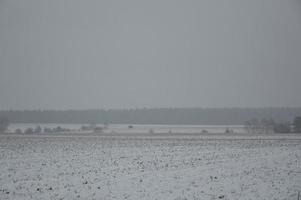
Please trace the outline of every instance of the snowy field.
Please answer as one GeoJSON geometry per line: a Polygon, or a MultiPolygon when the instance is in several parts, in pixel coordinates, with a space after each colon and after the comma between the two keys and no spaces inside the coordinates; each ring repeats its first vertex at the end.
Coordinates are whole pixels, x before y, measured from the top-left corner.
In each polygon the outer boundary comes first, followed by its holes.
{"type": "Polygon", "coordinates": [[[297,194],[301,189],[301,135],[272,135],[268,136],[232,135],[207,135],[202,136],[194,135],[187,136],[181,135],[174,136],[166,135],[115,136],[97,135],[0,135],[0,199],[92,199],[106,200],[115,199],[126,199],[130,200],[149,199],[179,200],[190,199],[258,200],[287,199],[297,200],[297,194]]]}

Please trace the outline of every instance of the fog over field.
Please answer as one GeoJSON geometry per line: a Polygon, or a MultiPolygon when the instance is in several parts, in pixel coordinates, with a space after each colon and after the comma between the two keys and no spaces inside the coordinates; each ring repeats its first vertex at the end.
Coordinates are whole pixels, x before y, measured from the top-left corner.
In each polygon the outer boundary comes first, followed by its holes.
{"type": "Polygon", "coordinates": [[[98,200],[301,200],[301,0],[184,0],[32,0],[0,0],[0,200],[48,199],[63,200],[85,199],[98,200]]]}
{"type": "Polygon", "coordinates": [[[301,106],[300,80],[301,68],[301,38],[301,4],[299,0],[265,0],[239,1],[235,0],[219,1],[206,0],[198,1],[163,0],[141,1],[135,0],[123,1],[119,0],[113,1],[49,0],[0,0],[0,7],[0,110],[39,109],[104,109],[123,108],[194,107],[272,107],[301,106]]]}

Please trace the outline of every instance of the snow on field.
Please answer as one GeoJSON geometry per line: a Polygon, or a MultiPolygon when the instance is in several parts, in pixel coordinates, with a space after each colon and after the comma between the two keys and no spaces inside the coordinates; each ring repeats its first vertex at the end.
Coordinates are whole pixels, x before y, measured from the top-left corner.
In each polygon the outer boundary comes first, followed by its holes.
{"type": "Polygon", "coordinates": [[[125,137],[93,136],[52,136],[42,135],[38,136],[2,135],[0,139],[0,199],[112,199],[170,199],[174,200],[195,199],[235,199],[239,200],[250,199],[288,199],[297,200],[297,192],[301,190],[301,136],[275,137],[271,136],[264,138],[238,138],[198,137],[189,136],[180,138],[171,136],[163,138],[157,137],[139,137],[138,139],[133,136],[125,137]]]}

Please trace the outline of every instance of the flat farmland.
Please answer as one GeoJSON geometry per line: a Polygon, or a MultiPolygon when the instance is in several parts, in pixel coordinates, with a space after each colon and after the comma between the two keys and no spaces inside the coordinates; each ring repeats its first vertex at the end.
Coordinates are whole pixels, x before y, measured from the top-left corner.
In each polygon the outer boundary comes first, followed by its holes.
{"type": "Polygon", "coordinates": [[[82,134],[62,135],[0,135],[0,199],[98,199],[102,200],[117,199],[169,199],[173,200],[196,199],[235,199],[239,200],[250,199],[292,199],[296,200],[298,192],[301,188],[301,135],[225,135],[221,134],[211,135],[134,135],[86,135],[82,134]]]}

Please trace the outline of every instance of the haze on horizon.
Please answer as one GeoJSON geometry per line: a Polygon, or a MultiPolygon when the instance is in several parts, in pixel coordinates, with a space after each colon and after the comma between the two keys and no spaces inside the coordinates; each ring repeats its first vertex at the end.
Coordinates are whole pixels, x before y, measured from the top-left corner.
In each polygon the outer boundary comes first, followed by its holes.
{"type": "Polygon", "coordinates": [[[183,1],[177,0],[154,0],[150,1],[132,0],[127,1],[95,0],[29,0],[25,1],[11,0],[0,0],[0,110],[13,109],[64,109],[162,107],[254,107],[301,106],[301,2],[297,0],[256,0],[248,1],[232,0],[222,1],[206,0],[202,1],[192,0],[183,1]]]}

